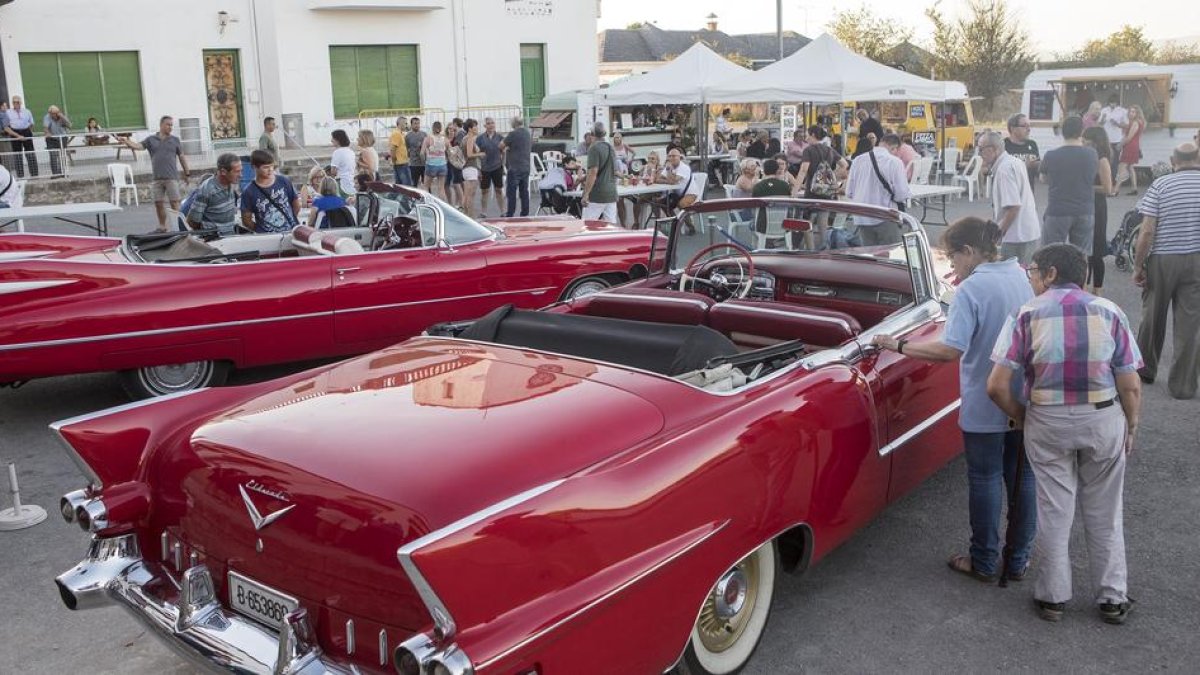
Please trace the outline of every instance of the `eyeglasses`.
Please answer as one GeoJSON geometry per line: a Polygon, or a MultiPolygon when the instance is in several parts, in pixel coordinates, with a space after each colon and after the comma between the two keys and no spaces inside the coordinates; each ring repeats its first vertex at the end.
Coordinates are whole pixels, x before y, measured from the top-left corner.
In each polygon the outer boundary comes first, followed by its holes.
{"type": "Polygon", "coordinates": [[[1030,128],[1030,124],[1016,124],[1018,125],[1013,125],[1013,128],[1030,128]]]}
{"type": "Polygon", "coordinates": [[[1032,279],[1034,272],[1040,271],[1040,268],[1036,266],[1031,266],[1026,268],[1026,273],[1028,278],[1032,279]]]}

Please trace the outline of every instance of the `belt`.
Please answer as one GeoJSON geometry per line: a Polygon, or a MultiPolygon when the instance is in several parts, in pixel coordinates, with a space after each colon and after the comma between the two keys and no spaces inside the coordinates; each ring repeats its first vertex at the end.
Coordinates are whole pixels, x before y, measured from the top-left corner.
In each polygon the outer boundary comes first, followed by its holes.
{"type": "Polygon", "coordinates": [[[1107,408],[1113,406],[1118,399],[1114,398],[1106,401],[1099,402],[1093,404],[1096,410],[1107,408]]]}

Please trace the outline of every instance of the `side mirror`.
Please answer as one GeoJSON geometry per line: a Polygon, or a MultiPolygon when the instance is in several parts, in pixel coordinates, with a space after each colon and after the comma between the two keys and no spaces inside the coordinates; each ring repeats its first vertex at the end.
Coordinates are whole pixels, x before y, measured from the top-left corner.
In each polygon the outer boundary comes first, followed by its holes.
{"type": "Polygon", "coordinates": [[[437,246],[439,250],[449,253],[455,253],[456,249],[444,238],[442,238],[437,241],[437,246]]]}

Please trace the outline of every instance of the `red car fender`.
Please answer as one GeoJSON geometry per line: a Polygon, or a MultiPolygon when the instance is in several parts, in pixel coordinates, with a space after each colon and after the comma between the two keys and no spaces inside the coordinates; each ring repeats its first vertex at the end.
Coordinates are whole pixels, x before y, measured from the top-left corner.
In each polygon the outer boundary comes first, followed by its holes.
{"type": "Polygon", "coordinates": [[[483,671],[510,672],[538,662],[546,672],[662,672],[680,656],[704,600],[719,575],[761,544],[793,528],[812,527],[821,555],[858,525],[845,511],[864,510],[863,523],[883,508],[887,484],[886,462],[873,460],[877,446],[870,418],[870,394],[848,367],[836,366],[808,375],[748,406],[747,399],[763,397],[762,391],[731,397],[703,423],[673,430],[626,454],[570,478],[504,514],[463,529],[414,553],[413,560],[457,624],[456,642],[483,671]],[[838,464],[834,450],[851,453],[870,465],[838,464]],[[819,478],[844,489],[840,496],[814,486],[819,478]],[[834,501],[833,507],[814,508],[817,497],[834,501]],[[775,405],[779,413],[763,417],[761,411],[775,405]],[[830,422],[843,424],[834,434],[827,431],[830,422]],[[613,650],[614,635],[621,635],[620,648],[613,650]]]}

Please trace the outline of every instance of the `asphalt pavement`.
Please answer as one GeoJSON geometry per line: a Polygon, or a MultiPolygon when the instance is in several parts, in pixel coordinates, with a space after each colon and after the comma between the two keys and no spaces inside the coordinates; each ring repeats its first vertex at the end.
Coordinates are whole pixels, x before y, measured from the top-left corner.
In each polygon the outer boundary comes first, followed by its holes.
{"type": "MultiPolygon", "coordinates": [[[[1197,531],[1200,489],[1200,401],[1173,401],[1161,383],[1145,387],[1141,435],[1127,468],[1125,509],[1130,591],[1138,604],[1126,625],[1103,624],[1093,608],[1080,524],[1072,540],[1076,594],[1061,624],[1043,623],[1033,612],[1030,580],[999,589],[950,572],[944,562],[953,553],[966,552],[969,537],[965,465],[960,457],[801,577],[781,577],[770,625],[746,673],[1005,672],[1197,672],[1200,655],[1200,539],[1197,531]]],[[[72,613],[63,607],[52,580],[84,555],[88,537],[56,516],[59,496],[84,485],[84,479],[47,429],[50,422],[126,402],[113,375],[97,374],[37,380],[18,390],[0,390],[0,461],[17,463],[24,501],[46,507],[51,518],[28,530],[0,534],[0,673],[189,673],[191,669],[116,608],[72,613]]],[[[1141,301],[1127,274],[1114,270],[1110,258],[1106,294],[1123,307],[1136,327],[1141,301]]],[[[143,205],[111,219],[113,234],[153,229],[153,210],[143,205]]],[[[235,382],[263,379],[295,370],[290,366],[237,373],[235,382]]],[[[950,216],[988,213],[985,203],[951,202],[950,216]]],[[[31,230],[82,233],[71,226],[32,221],[31,230]]],[[[1133,198],[1121,197],[1109,206],[1114,218],[1132,206],[1133,198]]],[[[1163,362],[1168,365],[1174,352],[1168,338],[1163,362]]],[[[929,227],[935,242],[942,228],[929,227]]]]}

